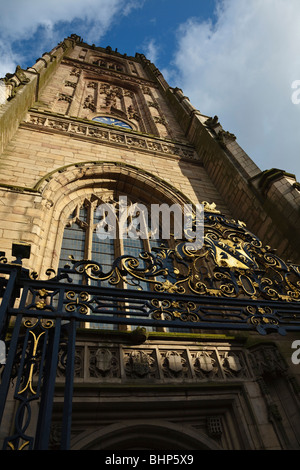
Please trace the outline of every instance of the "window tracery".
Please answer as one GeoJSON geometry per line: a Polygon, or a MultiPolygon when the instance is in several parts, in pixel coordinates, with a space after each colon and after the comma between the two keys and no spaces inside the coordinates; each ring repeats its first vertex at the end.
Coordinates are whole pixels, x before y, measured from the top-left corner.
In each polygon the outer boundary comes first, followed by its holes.
{"type": "MultiPolygon", "coordinates": [[[[109,273],[112,268],[114,260],[124,255],[139,258],[141,253],[148,252],[158,247],[163,243],[166,247],[169,241],[158,239],[151,239],[150,234],[150,223],[148,219],[143,221],[143,226],[147,228],[148,233],[142,238],[133,238],[129,236],[125,237],[120,237],[120,202],[119,195],[109,191],[100,197],[93,194],[77,204],[67,220],[64,231],[60,256],[59,267],[62,268],[70,263],[70,259],[81,260],[90,260],[101,265],[103,271],[109,273]],[[99,225],[103,224],[104,219],[98,209],[103,204],[109,204],[115,208],[117,217],[117,231],[115,237],[99,237],[99,225]]],[[[82,275],[79,272],[74,279],[76,283],[81,284],[88,283],[100,287],[112,287],[136,289],[150,291],[152,286],[141,280],[137,283],[135,278],[128,273],[116,282],[112,282],[111,276],[108,280],[100,280],[87,279],[82,275]]],[[[141,231],[141,214],[131,216],[129,210],[128,219],[125,224],[129,232],[131,227],[137,232],[141,231]]],[[[119,325],[90,324],[90,328],[100,328],[117,329],[119,325]]],[[[156,280],[166,282],[165,276],[159,275],[156,280]]],[[[145,269],[145,263],[141,258],[140,263],[140,268],[145,269]]],[[[133,206],[134,202],[126,196],[129,206],[133,206]]],[[[154,329],[147,326],[147,330],[151,331],[154,329]]],[[[171,272],[173,267],[169,266],[171,272]]],[[[112,300],[112,309],[114,303],[112,300]]]]}
{"type": "Polygon", "coordinates": [[[101,58],[102,59],[97,59],[93,60],[93,64],[101,67],[106,69],[113,70],[119,72],[124,72],[124,68],[119,62],[110,60],[106,60],[101,58]]]}

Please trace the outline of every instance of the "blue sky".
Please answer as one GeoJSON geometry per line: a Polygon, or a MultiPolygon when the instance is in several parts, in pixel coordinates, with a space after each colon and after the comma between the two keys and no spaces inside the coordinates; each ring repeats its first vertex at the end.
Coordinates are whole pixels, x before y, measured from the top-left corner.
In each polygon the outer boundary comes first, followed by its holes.
{"type": "Polygon", "coordinates": [[[261,169],[279,168],[295,174],[300,181],[300,103],[292,99],[292,84],[300,78],[300,0],[96,0],[15,0],[11,2],[0,0],[0,77],[14,70],[18,63],[25,69],[35,63],[36,59],[72,33],[80,35],[85,42],[105,47],[109,45],[120,52],[133,55],[137,52],[144,53],[162,71],[170,85],[180,87],[189,98],[194,106],[204,114],[211,116],[218,115],[224,129],[235,134],[239,143],[261,169]]]}
{"type": "MultiPolygon", "coordinates": [[[[11,25],[7,28],[9,46],[19,60],[19,64],[24,68],[31,65],[35,62],[37,55],[50,50],[63,38],[68,36],[74,32],[82,37],[84,41],[105,47],[109,45],[114,49],[118,48],[119,52],[134,56],[136,52],[147,53],[154,60],[158,60],[160,67],[165,68],[172,62],[172,53],[176,48],[180,25],[192,18],[200,21],[213,20],[216,3],[215,0],[145,0],[93,0],[88,2],[93,8],[90,15],[81,6],[70,19],[68,12],[73,3],[68,0],[44,0],[42,4],[39,0],[15,0],[14,5],[21,6],[21,10],[9,6],[5,0],[0,0],[1,9],[7,16],[12,18],[18,16],[17,23],[11,20],[11,25]],[[27,15],[27,11],[31,4],[34,9],[39,4],[39,11],[36,16],[28,21],[28,31],[26,31],[26,22],[21,19],[23,14],[27,15]],[[59,8],[61,4],[66,4],[66,11],[55,15],[55,8],[59,8]],[[111,11],[106,10],[101,18],[101,8],[103,4],[107,5],[111,4],[111,11]],[[99,18],[93,14],[99,10],[99,18]],[[18,32],[19,22],[22,30],[18,32]]],[[[75,3],[81,4],[86,3],[74,0],[75,3]]],[[[2,75],[4,70],[0,64],[2,75]]],[[[9,68],[13,70],[14,64],[9,68]]],[[[4,30],[0,35],[4,36],[4,30]]],[[[6,22],[3,17],[2,22],[6,22]]]]}

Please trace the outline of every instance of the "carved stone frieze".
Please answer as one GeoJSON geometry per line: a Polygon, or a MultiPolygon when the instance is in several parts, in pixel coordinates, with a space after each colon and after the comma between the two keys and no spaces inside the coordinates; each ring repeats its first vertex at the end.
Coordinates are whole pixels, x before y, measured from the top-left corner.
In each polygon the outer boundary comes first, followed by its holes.
{"type": "Polygon", "coordinates": [[[146,86],[143,85],[141,88],[143,93],[146,95],[150,95],[151,97],[151,91],[150,87],[146,86]]]}
{"type": "Polygon", "coordinates": [[[63,131],[67,131],[69,128],[68,124],[66,122],[58,120],[48,120],[47,125],[50,128],[57,130],[63,131]]]}
{"type": "MultiPolygon", "coordinates": [[[[77,347],[76,347],[75,353],[74,366],[74,378],[79,378],[83,377],[84,373],[84,348],[81,346],[77,347]]],[[[66,368],[67,350],[67,345],[63,344],[59,352],[58,357],[57,376],[60,377],[65,377],[66,368]]]]}
{"type": "Polygon", "coordinates": [[[124,366],[127,379],[128,378],[158,378],[158,371],[157,362],[154,350],[126,350],[123,352],[124,356],[124,366]]]}
{"type": "Polygon", "coordinates": [[[219,352],[221,363],[222,368],[224,373],[226,377],[238,377],[240,378],[249,376],[247,366],[244,359],[241,351],[234,351],[236,352],[228,351],[219,352]]]}
{"type": "Polygon", "coordinates": [[[249,356],[250,362],[256,376],[261,377],[267,376],[272,377],[280,376],[284,375],[287,369],[287,365],[283,360],[277,348],[271,345],[267,347],[265,345],[256,347],[252,350],[249,356]]]}
{"type": "Polygon", "coordinates": [[[137,121],[141,120],[140,119],[140,117],[136,110],[130,105],[127,110],[127,114],[129,119],[133,119],[137,121]]]}
{"type": "Polygon", "coordinates": [[[71,87],[75,89],[77,84],[77,83],[69,81],[66,81],[65,84],[66,87],[71,87]]]}
{"type": "Polygon", "coordinates": [[[119,358],[118,350],[114,348],[100,348],[89,348],[89,373],[90,377],[119,377],[120,373],[119,358]]]}
{"type": "Polygon", "coordinates": [[[210,350],[203,350],[201,351],[191,351],[193,369],[197,377],[202,378],[208,378],[213,379],[211,378],[221,377],[220,367],[217,360],[216,353],[214,350],[208,351],[210,350]]]}
{"type": "Polygon", "coordinates": [[[96,89],[97,87],[97,82],[89,82],[87,86],[89,88],[91,88],[96,89]]]}
{"type": "MultiPolygon", "coordinates": [[[[33,112],[28,114],[26,121],[22,125],[23,127],[32,126],[42,127],[46,130],[53,130],[75,134],[79,134],[83,137],[96,139],[103,142],[121,145],[128,147],[135,147],[148,152],[157,152],[166,155],[190,159],[197,161],[198,158],[193,148],[187,145],[169,142],[163,143],[154,137],[135,136],[133,133],[124,133],[124,131],[110,130],[105,130],[98,124],[77,122],[71,119],[58,117],[54,115],[47,116],[33,112]]],[[[90,94],[87,98],[84,106],[94,108],[93,98],[90,94]]],[[[65,99],[65,95],[60,99],[65,99]]]]}
{"type": "Polygon", "coordinates": [[[154,116],[154,121],[159,124],[165,125],[166,127],[167,123],[167,122],[165,118],[163,117],[158,116],[154,116]]]}
{"type": "Polygon", "coordinates": [[[160,352],[161,358],[161,364],[163,372],[165,378],[190,378],[191,374],[189,365],[187,357],[187,353],[186,350],[169,350],[165,351],[161,350],[160,352]]]}
{"type": "Polygon", "coordinates": [[[71,72],[70,73],[71,76],[79,77],[80,75],[80,70],[76,68],[73,68],[71,72]]]}
{"type": "MultiPolygon", "coordinates": [[[[250,352],[241,348],[233,348],[220,345],[195,345],[180,347],[156,344],[151,347],[136,346],[128,347],[121,345],[105,345],[89,343],[81,343],[76,347],[75,360],[75,380],[80,379],[88,380],[102,379],[122,382],[134,379],[148,380],[178,382],[187,381],[191,382],[214,381],[222,382],[236,380],[264,380],[264,377],[283,375],[286,370],[286,365],[276,347],[272,345],[264,348],[259,346],[250,352]]],[[[58,377],[65,377],[65,370],[67,354],[67,347],[64,342],[61,347],[57,372],[58,377]]]]}
{"type": "Polygon", "coordinates": [[[71,103],[73,98],[72,97],[72,96],[62,93],[59,96],[58,100],[61,101],[65,101],[69,103],[71,103]]]}
{"type": "Polygon", "coordinates": [[[88,95],[85,99],[84,101],[83,108],[93,110],[91,111],[95,111],[96,110],[94,98],[93,99],[92,95],[88,95]]]}
{"type": "MultiPolygon", "coordinates": [[[[110,77],[121,80],[130,83],[130,85],[134,83],[138,85],[147,86],[149,83],[151,87],[157,88],[157,84],[153,81],[144,78],[140,78],[136,76],[130,75],[125,74],[127,73],[119,73],[122,71],[115,68],[110,68],[102,66],[101,69],[101,75],[108,77],[110,77]]],[[[77,63],[78,67],[77,68],[86,72],[99,72],[98,66],[99,67],[98,63],[93,64],[85,62],[82,62],[73,58],[64,57],[62,64],[66,65],[70,65],[74,67],[74,63],[78,62],[77,63]]]]}
{"type": "Polygon", "coordinates": [[[156,108],[154,109],[159,109],[159,107],[158,103],[152,101],[148,101],[148,106],[151,107],[156,108]]]}

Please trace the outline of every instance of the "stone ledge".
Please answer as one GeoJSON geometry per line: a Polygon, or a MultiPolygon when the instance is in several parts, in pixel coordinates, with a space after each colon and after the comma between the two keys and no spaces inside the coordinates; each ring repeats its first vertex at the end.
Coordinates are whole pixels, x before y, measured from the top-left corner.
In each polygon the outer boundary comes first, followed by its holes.
{"type": "Polygon", "coordinates": [[[64,116],[59,116],[46,113],[30,111],[27,116],[26,121],[22,123],[20,127],[30,129],[39,130],[42,128],[44,132],[57,133],[86,140],[114,146],[120,146],[145,152],[160,154],[174,158],[191,160],[194,162],[201,163],[199,158],[192,146],[177,142],[139,134],[131,131],[125,132],[107,125],[97,124],[90,121],[85,122],[81,120],[64,116]]]}

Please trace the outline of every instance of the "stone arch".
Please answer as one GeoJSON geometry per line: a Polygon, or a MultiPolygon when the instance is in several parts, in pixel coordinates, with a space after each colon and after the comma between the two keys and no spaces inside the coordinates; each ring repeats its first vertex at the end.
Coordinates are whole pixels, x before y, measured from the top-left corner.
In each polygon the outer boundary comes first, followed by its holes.
{"type": "Polygon", "coordinates": [[[84,162],[66,166],[46,175],[36,186],[43,198],[43,212],[42,216],[45,236],[41,242],[39,259],[35,261],[35,270],[43,276],[46,267],[57,269],[58,261],[64,226],[67,216],[78,201],[94,194],[99,194],[104,191],[114,190],[135,198],[146,204],[154,203],[159,204],[165,203],[169,205],[191,203],[180,191],[156,176],[137,167],[113,162],[84,162]]]}
{"type": "Polygon", "coordinates": [[[84,432],[75,437],[71,443],[71,450],[221,450],[221,447],[212,439],[190,427],[183,427],[167,421],[161,420],[149,420],[149,422],[143,422],[139,420],[131,420],[120,423],[116,423],[100,429],[84,432]]]}

